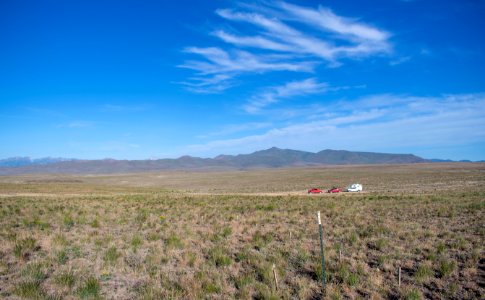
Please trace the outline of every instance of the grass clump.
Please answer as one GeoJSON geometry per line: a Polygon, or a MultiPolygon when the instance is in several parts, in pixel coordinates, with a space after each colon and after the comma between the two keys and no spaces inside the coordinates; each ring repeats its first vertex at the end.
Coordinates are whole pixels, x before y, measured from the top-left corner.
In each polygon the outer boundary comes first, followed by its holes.
{"type": "Polygon", "coordinates": [[[23,225],[31,229],[35,227],[39,228],[40,230],[44,230],[50,228],[50,224],[46,222],[41,221],[38,217],[34,217],[33,219],[25,219],[22,221],[23,225]]]}
{"type": "Polygon", "coordinates": [[[190,251],[185,253],[185,258],[187,262],[188,266],[193,267],[194,267],[195,264],[197,260],[197,256],[196,253],[190,251]]]}
{"type": "Polygon", "coordinates": [[[13,292],[16,295],[22,298],[31,299],[44,299],[46,298],[46,294],[44,290],[41,285],[41,281],[35,280],[30,280],[28,281],[20,282],[15,288],[13,292]]]}
{"type": "Polygon", "coordinates": [[[215,233],[213,237],[212,236],[212,241],[214,242],[218,242],[229,237],[232,233],[232,231],[231,227],[227,226],[226,226],[219,232],[215,233]]]}
{"type": "MultiPolygon", "coordinates": [[[[317,263],[314,269],[315,269],[316,279],[320,282],[322,282],[324,278],[324,275],[321,263],[317,263]]],[[[325,274],[325,279],[327,282],[327,274],[325,274]]]]}
{"type": "Polygon", "coordinates": [[[117,261],[121,254],[114,245],[106,251],[103,257],[104,261],[107,263],[112,264],[116,264],[117,261]]]}
{"type": "Polygon", "coordinates": [[[57,262],[60,264],[65,264],[69,258],[66,249],[62,249],[61,251],[57,252],[56,257],[57,262]]]}
{"type": "Polygon", "coordinates": [[[272,204],[262,205],[257,204],[255,208],[258,210],[265,211],[274,211],[276,209],[276,205],[271,203],[272,204]]]}
{"type": "Polygon", "coordinates": [[[70,230],[74,225],[75,223],[73,218],[69,215],[65,215],[63,219],[63,224],[66,230],[70,230]]]}
{"type": "Polygon", "coordinates": [[[183,248],[183,243],[179,237],[175,234],[171,234],[170,236],[165,239],[165,243],[168,248],[175,248],[179,249],[183,248]]]}
{"type": "Polygon", "coordinates": [[[421,264],[416,271],[414,275],[414,276],[418,282],[421,282],[426,280],[433,275],[433,270],[426,264],[421,264]]]}
{"type": "Polygon", "coordinates": [[[456,264],[454,261],[447,259],[443,259],[439,262],[438,271],[438,272],[441,278],[446,277],[450,275],[454,270],[456,266],[456,264]]]}
{"type": "Polygon", "coordinates": [[[208,257],[209,255],[209,260],[213,263],[218,267],[221,267],[228,266],[232,263],[232,259],[226,254],[226,250],[224,248],[220,247],[216,247],[209,250],[209,251],[208,257]]]}
{"type": "Polygon", "coordinates": [[[92,228],[99,228],[100,226],[99,220],[97,218],[93,220],[90,224],[92,228]]]}
{"type": "Polygon", "coordinates": [[[258,229],[253,236],[253,244],[255,248],[256,249],[260,250],[263,248],[273,240],[273,238],[271,234],[267,233],[268,234],[262,234],[258,229]]]}
{"type": "Polygon", "coordinates": [[[135,221],[139,228],[141,228],[146,221],[147,221],[148,217],[148,212],[145,210],[140,210],[135,218],[135,221]]]}
{"type": "Polygon", "coordinates": [[[23,277],[27,277],[32,280],[41,282],[42,281],[47,277],[46,273],[44,269],[44,264],[40,263],[31,263],[27,265],[22,269],[21,274],[23,277]]]}
{"type": "Polygon", "coordinates": [[[340,264],[338,267],[336,274],[336,279],[341,283],[346,283],[347,279],[350,274],[350,272],[348,266],[345,264],[340,264]]]}
{"type": "Polygon", "coordinates": [[[348,286],[353,287],[357,285],[358,285],[359,281],[359,275],[354,273],[350,273],[346,279],[346,282],[348,286]]]}
{"type": "Polygon", "coordinates": [[[98,299],[100,295],[99,294],[101,287],[98,279],[92,276],[87,278],[79,288],[77,291],[77,293],[81,299],[98,299]]]}
{"type": "Polygon", "coordinates": [[[403,299],[408,300],[419,300],[423,299],[422,293],[419,290],[415,289],[411,289],[407,291],[406,291],[404,295],[403,294],[403,299]]]}
{"type": "Polygon", "coordinates": [[[149,241],[156,241],[160,240],[160,234],[156,232],[150,232],[149,234],[148,232],[147,239],[149,241]]]}
{"type": "Polygon", "coordinates": [[[235,285],[238,290],[240,290],[247,286],[252,284],[254,281],[254,277],[250,274],[243,274],[235,279],[235,285]]]}
{"type": "Polygon", "coordinates": [[[442,242],[440,242],[436,247],[436,253],[439,255],[444,254],[444,253],[446,249],[446,245],[442,242]]]}
{"type": "Polygon", "coordinates": [[[19,240],[15,243],[13,253],[14,251],[14,256],[20,259],[26,259],[33,251],[37,250],[36,240],[33,238],[29,237],[24,239],[19,240]]]}
{"type": "Polygon", "coordinates": [[[354,244],[355,246],[358,241],[359,237],[355,232],[352,232],[347,239],[349,245],[353,246],[354,244]]]}
{"type": "Polygon", "coordinates": [[[310,259],[310,255],[303,249],[298,249],[298,251],[292,255],[290,257],[290,262],[293,267],[298,270],[304,268],[304,267],[309,260],[310,259]]]}
{"type": "Polygon", "coordinates": [[[153,299],[164,299],[164,296],[161,290],[155,285],[145,283],[135,287],[134,290],[138,296],[138,299],[150,300],[153,299]]]}
{"type": "Polygon", "coordinates": [[[130,243],[134,250],[135,252],[143,242],[143,238],[138,234],[135,234],[132,238],[130,243]]]}
{"type": "Polygon", "coordinates": [[[375,242],[375,249],[381,251],[383,251],[388,244],[388,240],[383,238],[379,239],[375,242]]]}
{"type": "Polygon", "coordinates": [[[63,272],[58,275],[54,277],[54,282],[59,285],[62,286],[66,287],[71,288],[74,286],[76,280],[75,279],[75,275],[73,271],[69,270],[64,272],[63,272]]]}
{"type": "Polygon", "coordinates": [[[217,285],[215,283],[206,281],[202,285],[203,290],[206,294],[210,294],[219,293],[221,290],[221,288],[217,285]]]}
{"type": "Polygon", "coordinates": [[[68,244],[68,240],[67,239],[63,234],[59,233],[55,235],[52,240],[55,245],[64,246],[66,246],[68,244]]]}
{"type": "Polygon", "coordinates": [[[269,300],[279,300],[280,298],[277,294],[266,285],[262,284],[257,284],[256,286],[256,290],[257,294],[256,299],[269,300]]]}

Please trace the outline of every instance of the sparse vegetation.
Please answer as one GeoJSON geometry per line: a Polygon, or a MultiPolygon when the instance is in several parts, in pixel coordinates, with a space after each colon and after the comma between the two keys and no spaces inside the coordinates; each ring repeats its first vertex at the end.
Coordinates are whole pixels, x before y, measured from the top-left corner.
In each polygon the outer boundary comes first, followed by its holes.
{"type": "Polygon", "coordinates": [[[101,287],[99,281],[95,277],[91,276],[90,275],[83,283],[79,288],[77,292],[81,299],[95,299],[99,298],[100,289],[101,287]]]}
{"type": "Polygon", "coordinates": [[[449,275],[454,271],[456,263],[450,259],[442,259],[439,263],[438,271],[440,276],[443,277],[445,277],[449,275]]]}
{"type": "Polygon", "coordinates": [[[14,246],[14,256],[20,259],[26,259],[32,252],[36,250],[36,241],[34,238],[28,237],[29,238],[22,239],[17,241],[14,246]]]}
{"type": "Polygon", "coordinates": [[[61,273],[54,277],[54,282],[59,285],[62,286],[66,287],[71,288],[74,286],[76,279],[74,272],[70,270],[69,270],[61,273]]]}
{"type": "Polygon", "coordinates": [[[106,251],[103,258],[106,263],[111,264],[116,264],[116,263],[118,259],[121,255],[115,246],[112,246],[106,251]]]}
{"type": "Polygon", "coordinates": [[[433,271],[427,264],[420,264],[414,275],[414,276],[418,282],[425,281],[432,276],[434,272],[433,271]]]}
{"type": "Polygon", "coordinates": [[[30,281],[25,281],[18,283],[18,284],[14,289],[13,293],[18,296],[23,298],[32,299],[44,299],[45,297],[45,291],[42,289],[40,281],[32,280],[28,280],[30,281]]]}
{"type": "Polygon", "coordinates": [[[66,250],[64,249],[63,249],[56,253],[56,259],[59,264],[64,264],[66,263],[68,259],[68,255],[66,250]]]}
{"type": "Polygon", "coordinates": [[[321,210],[325,239],[327,299],[372,298],[422,299],[429,298],[480,298],[485,292],[478,282],[484,259],[483,241],[485,234],[483,227],[485,180],[483,164],[462,165],[400,166],[347,167],[238,172],[172,174],[163,178],[164,189],[148,184],[160,174],[119,175],[84,177],[60,184],[48,181],[27,182],[29,177],[0,177],[0,298],[53,299],[95,299],[99,298],[148,299],[309,299],[322,297],[321,281],[323,274],[320,262],[319,242],[315,216],[316,211],[321,210]],[[336,185],[341,182],[351,182],[360,177],[367,191],[360,194],[306,195],[307,186],[336,185]],[[402,267],[402,287],[397,287],[397,269],[402,267]],[[182,185],[192,191],[177,191],[182,185]],[[274,274],[278,277],[279,286],[276,290],[274,274]],[[456,183],[467,188],[455,189],[456,183]],[[128,183],[122,186],[120,176],[128,183]]]}
{"type": "Polygon", "coordinates": [[[418,290],[414,288],[409,290],[405,293],[403,298],[406,300],[419,300],[423,299],[422,293],[418,290]]]}

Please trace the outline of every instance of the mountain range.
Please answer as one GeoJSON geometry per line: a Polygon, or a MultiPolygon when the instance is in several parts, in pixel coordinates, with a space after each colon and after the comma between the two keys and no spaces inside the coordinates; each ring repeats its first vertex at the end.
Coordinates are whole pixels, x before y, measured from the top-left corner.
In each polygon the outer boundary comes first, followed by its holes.
{"type": "Polygon", "coordinates": [[[254,152],[250,154],[228,155],[220,155],[214,158],[203,158],[188,156],[172,159],[140,160],[117,160],[113,159],[89,160],[54,158],[32,159],[25,157],[12,158],[0,160],[0,175],[28,174],[33,173],[57,173],[88,174],[139,172],[169,170],[223,169],[275,168],[301,166],[336,165],[365,164],[402,164],[431,162],[435,160],[427,160],[412,154],[396,154],[365,152],[356,152],[341,150],[323,150],[317,153],[273,147],[269,149],[254,152]]]}
{"type": "Polygon", "coordinates": [[[55,163],[63,161],[69,161],[74,159],[61,158],[57,158],[47,157],[43,158],[33,159],[29,157],[12,157],[10,158],[4,159],[0,159],[0,167],[17,167],[33,165],[43,165],[55,163]]]}

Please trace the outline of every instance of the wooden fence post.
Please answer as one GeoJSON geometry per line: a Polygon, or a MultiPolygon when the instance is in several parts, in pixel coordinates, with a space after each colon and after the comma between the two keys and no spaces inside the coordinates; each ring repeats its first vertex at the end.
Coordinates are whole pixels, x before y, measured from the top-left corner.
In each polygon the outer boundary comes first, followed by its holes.
{"type": "Polygon", "coordinates": [[[278,282],[275,268],[275,264],[273,264],[272,269],[274,277],[275,284],[276,290],[277,292],[279,288],[278,287],[278,282]]]}

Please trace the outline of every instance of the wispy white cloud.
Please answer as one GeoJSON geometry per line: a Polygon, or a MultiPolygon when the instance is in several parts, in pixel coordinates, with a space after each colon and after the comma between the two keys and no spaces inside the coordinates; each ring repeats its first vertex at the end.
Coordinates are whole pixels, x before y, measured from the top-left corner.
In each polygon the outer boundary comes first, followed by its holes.
{"type": "MultiPolygon", "coordinates": [[[[334,50],[331,45],[327,42],[318,38],[305,34],[299,31],[277,19],[273,18],[268,18],[262,15],[255,13],[248,13],[236,12],[226,9],[222,9],[216,11],[220,16],[229,20],[250,23],[259,27],[265,30],[264,34],[274,39],[278,40],[282,43],[286,44],[286,51],[299,54],[304,53],[311,54],[329,61],[333,62],[335,61],[334,57],[335,55],[334,50]]],[[[236,37],[233,41],[237,41],[236,37]]],[[[254,43],[252,46],[256,46],[254,43]]]]}
{"type": "Polygon", "coordinates": [[[322,7],[315,9],[303,7],[287,3],[281,1],[280,6],[286,14],[279,14],[281,19],[306,24],[309,28],[323,31],[333,35],[315,34],[311,35],[298,30],[275,18],[269,18],[256,13],[244,13],[223,9],[216,11],[220,16],[233,21],[246,22],[258,26],[265,30],[264,35],[280,41],[276,46],[268,39],[264,39],[265,43],[255,43],[262,37],[254,37],[250,39],[242,37],[238,38],[232,35],[230,40],[224,35],[220,36],[223,40],[236,44],[256,47],[260,45],[267,49],[310,54],[324,59],[334,64],[339,57],[348,57],[363,56],[378,53],[387,53],[392,49],[388,40],[391,35],[387,32],[354,20],[336,15],[332,10],[322,7]]]}
{"type": "Polygon", "coordinates": [[[183,85],[191,92],[205,94],[209,93],[213,94],[216,93],[220,93],[234,85],[234,81],[231,75],[225,74],[216,74],[211,77],[197,76],[189,78],[189,81],[177,82],[183,85]]]}
{"type": "Polygon", "coordinates": [[[218,153],[236,153],[249,152],[267,147],[276,146],[286,148],[314,150],[315,151],[328,148],[337,149],[376,151],[396,151],[400,152],[407,148],[422,149],[429,147],[444,147],[462,145],[468,143],[485,141],[485,113],[482,108],[485,104],[485,94],[461,94],[436,97],[424,97],[389,95],[378,95],[358,99],[352,104],[346,107],[337,102],[328,105],[327,109],[333,113],[327,116],[319,114],[320,118],[309,121],[273,128],[261,134],[250,135],[235,139],[220,139],[197,145],[191,145],[186,152],[210,155],[218,153]]]}
{"type": "Polygon", "coordinates": [[[217,9],[215,13],[223,19],[232,23],[239,30],[232,32],[220,29],[212,31],[211,34],[225,43],[224,47],[189,47],[183,50],[187,53],[199,56],[199,59],[187,60],[178,67],[194,70],[198,74],[182,84],[196,92],[220,92],[232,86],[227,80],[215,81],[220,76],[234,78],[241,74],[260,74],[268,72],[284,71],[299,72],[313,72],[317,65],[324,63],[330,67],[337,67],[341,65],[344,58],[360,58],[372,55],[389,53],[392,49],[390,41],[391,34],[386,31],[365,23],[357,19],[340,16],[327,7],[310,8],[284,2],[262,2],[261,5],[244,5],[234,9],[217,9]],[[253,26],[239,26],[242,22],[253,26]]]}
{"type": "Polygon", "coordinates": [[[253,96],[243,107],[246,112],[251,113],[256,113],[261,111],[261,110],[269,105],[274,104],[286,98],[325,92],[328,88],[328,84],[323,82],[318,82],[314,77],[299,81],[292,81],[280,86],[275,86],[270,88],[266,88],[263,92],[253,96]]]}
{"type": "Polygon", "coordinates": [[[234,44],[240,46],[252,47],[270,50],[280,51],[284,51],[284,52],[288,51],[293,52],[295,51],[294,47],[289,46],[279,42],[273,41],[267,38],[260,36],[243,37],[234,35],[226,32],[222,30],[218,30],[213,33],[213,35],[228,43],[234,44]]]}
{"type": "Polygon", "coordinates": [[[311,26],[314,26],[327,31],[341,35],[342,39],[348,39],[360,42],[368,42],[383,43],[376,51],[381,51],[390,46],[386,43],[390,36],[388,32],[366,24],[354,19],[338,16],[330,9],[321,6],[317,9],[308,8],[295,5],[289,3],[281,2],[280,5],[288,14],[293,16],[305,23],[311,26]]]}
{"type": "Polygon", "coordinates": [[[246,51],[236,50],[229,52],[216,47],[203,48],[193,47],[185,48],[186,53],[195,54],[204,57],[206,61],[196,60],[187,61],[178,67],[190,69],[197,71],[197,76],[192,77],[187,81],[179,82],[190,90],[197,93],[219,93],[233,86],[235,83],[234,77],[242,73],[263,73],[275,71],[312,72],[316,63],[312,61],[290,61],[282,58],[287,58],[280,55],[256,55],[246,51]]]}
{"type": "Polygon", "coordinates": [[[298,63],[294,62],[278,61],[276,56],[262,55],[255,55],[248,52],[238,50],[231,53],[225,51],[219,48],[214,47],[206,48],[191,47],[184,50],[186,52],[203,56],[208,61],[187,61],[178,67],[191,69],[198,71],[201,75],[224,74],[228,76],[240,73],[248,72],[255,73],[262,73],[270,71],[284,71],[311,72],[315,63],[307,61],[298,63]]]}

